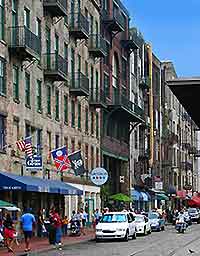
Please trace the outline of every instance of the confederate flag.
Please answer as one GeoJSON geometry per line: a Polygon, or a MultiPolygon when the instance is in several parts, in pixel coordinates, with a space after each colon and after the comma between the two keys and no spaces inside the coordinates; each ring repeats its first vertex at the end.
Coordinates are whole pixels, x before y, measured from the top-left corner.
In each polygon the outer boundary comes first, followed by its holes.
{"type": "Polygon", "coordinates": [[[66,146],[64,146],[64,147],[56,149],[52,151],[51,150],[52,157],[53,155],[54,162],[56,167],[59,172],[64,172],[62,171],[67,170],[71,168],[71,164],[69,159],[68,158],[68,154],[66,146]]]}

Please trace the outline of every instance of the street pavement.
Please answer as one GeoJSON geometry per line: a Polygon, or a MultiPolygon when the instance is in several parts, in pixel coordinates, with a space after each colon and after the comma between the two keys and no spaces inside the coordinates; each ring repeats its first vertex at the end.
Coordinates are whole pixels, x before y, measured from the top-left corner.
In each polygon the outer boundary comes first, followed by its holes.
{"type": "MultiPolygon", "coordinates": [[[[61,251],[56,250],[48,252],[48,256],[183,256],[190,255],[195,256],[200,255],[200,225],[194,224],[190,226],[184,234],[180,234],[176,231],[174,226],[166,226],[165,231],[157,232],[152,232],[152,234],[147,236],[140,236],[135,240],[129,240],[129,242],[117,241],[112,241],[96,243],[95,241],[91,241],[79,244],[72,245],[68,245],[61,251]]],[[[46,256],[47,253],[42,253],[40,254],[36,254],[34,255],[46,256]]]]}

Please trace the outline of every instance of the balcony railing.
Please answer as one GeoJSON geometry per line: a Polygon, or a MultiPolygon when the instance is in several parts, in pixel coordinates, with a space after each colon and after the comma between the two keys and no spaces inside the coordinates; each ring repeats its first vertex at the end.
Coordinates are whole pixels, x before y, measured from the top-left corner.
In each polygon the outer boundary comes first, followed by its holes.
{"type": "Polygon", "coordinates": [[[45,10],[49,13],[50,13],[52,17],[57,17],[55,16],[59,17],[66,16],[67,14],[67,1],[65,0],[43,0],[43,5],[45,10]]]}
{"type": "Polygon", "coordinates": [[[78,13],[71,13],[70,18],[70,26],[69,31],[70,35],[77,39],[88,39],[89,37],[89,22],[87,18],[80,12],[78,13]]]}
{"type": "Polygon", "coordinates": [[[121,108],[128,112],[131,120],[134,121],[143,122],[145,121],[145,117],[143,109],[141,108],[136,104],[130,101],[127,96],[121,94],[117,92],[113,94],[112,101],[111,105],[115,107],[121,108]]]}
{"type": "Polygon", "coordinates": [[[89,52],[95,57],[102,57],[106,56],[106,42],[104,38],[99,34],[92,34],[91,36],[90,34],[89,45],[89,52]]]}
{"type": "Polygon", "coordinates": [[[88,96],[89,94],[89,80],[83,73],[79,71],[79,72],[72,73],[71,75],[70,92],[71,93],[77,96],[88,96]]]}
{"type": "Polygon", "coordinates": [[[150,85],[150,81],[149,77],[144,77],[142,78],[141,78],[139,82],[139,86],[144,89],[149,89],[150,85]]]}
{"type": "Polygon", "coordinates": [[[17,26],[15,27],[9,27],[8,30],[8,42],[10,51],[14,54],[18,56],[23,59],[36,57],[34,58],[39,58],[39,57],[41,53],[41,41],[39,37],[32,32],[25,26],[17,26]]]}
{"type": "Polygon", "coordinates": [[[98,89],[91,90],[90,95],[89,101],[90,105],[95,107],[98,108],[106,108],[107,104],[106,103],[106,93],[102,90],[98,88],[98,89]]]}
{"type": "Polygon", "coordinates": [[[51,79],[55,81],[65,81],[67,80],[68,70],[68,63],[66,59],[59,55],[55,53],[47,53],[49,54],[44,54],[43,58],[44,70],[44,74],[46,78],[51,79]]]}
{"type": "Polygon", "coordinates": [[[102,14],[102,18],[104,23],[107,24],[107,29],[112,30],[110,31],[120,32],[125,30],[125,23],[121,12],[119,11],[121,10],[114,10],[112,16],[110,16],[107,10],[103,9],[102,14]]]}

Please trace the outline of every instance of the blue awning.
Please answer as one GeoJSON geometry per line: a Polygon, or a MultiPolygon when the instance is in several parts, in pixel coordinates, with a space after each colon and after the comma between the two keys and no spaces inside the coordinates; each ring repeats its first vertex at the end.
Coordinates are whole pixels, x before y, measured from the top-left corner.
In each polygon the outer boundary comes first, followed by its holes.
{"type": "Polygon", "coordinates": [[[141,201],[142,199],[142,197],[141,192],[138,191],[134,189],[132,190],[131,191],[131,196],[133,201],[141,201]]]}
{"type": "Polygon", "coordinates": [[[17,190],[35,192],[43,192],[60,194],[67,195],[82,195],[83,191],[74,187],[73,186],[63,182],[57,180],[43,179],[35,177],[29,176],[21,176],[6,172],[4,172],[0,171],[0,190],[17,190]]]}
{"type": "Polygon", "coordinates": [[[149,201],[147,194],[144,192],[140,192],[142,196],[143,200],[141,200],[146,202],[149,201]]]}

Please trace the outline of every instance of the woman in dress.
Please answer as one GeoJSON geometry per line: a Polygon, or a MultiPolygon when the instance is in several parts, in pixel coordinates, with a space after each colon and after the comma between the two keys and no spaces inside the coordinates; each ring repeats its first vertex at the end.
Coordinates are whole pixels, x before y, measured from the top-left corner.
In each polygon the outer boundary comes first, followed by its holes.
{"type": "Polygon", "coordinates": [[[4,234],[5,244],[8,249],[8,252],[13,252],[12,245],[14,241],[14,234],[15,232],[13,222],[9,213],[6,216],[6,218],[3,223],[4,227],[4,234]]]}

